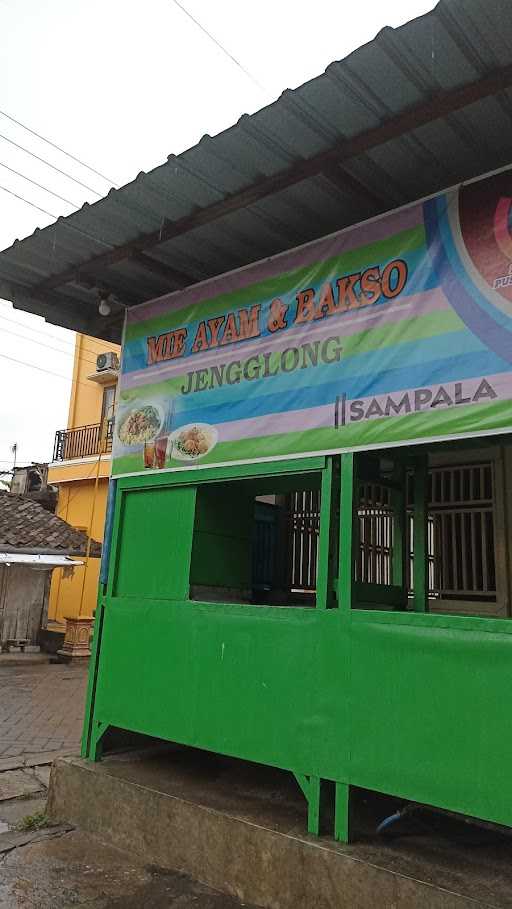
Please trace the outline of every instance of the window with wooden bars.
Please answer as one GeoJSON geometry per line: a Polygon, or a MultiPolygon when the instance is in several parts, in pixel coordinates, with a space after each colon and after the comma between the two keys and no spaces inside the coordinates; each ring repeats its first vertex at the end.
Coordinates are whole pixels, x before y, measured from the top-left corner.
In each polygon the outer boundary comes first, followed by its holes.
{"type": "Polygon", "coordinates": [[[429,578],[432,595],[441,599],[496,600],[495,527],[495,499],[493,462],[484,462],[466,465],[434,467],[429,471],[429,578]]]}
{"type": "Polygon", "coordinates": [[[387,487],[374,483],[370,483],[360,486],[358,515],[359,525],[359,551],[356,558],[356,580],[366,583],[381,584],[391,584],[391,560],[393,541],[393,518],[390,503],[390,492],[387,487]]]}
{"type": "MultiPolygon", "coordinates": [[[[493,464],[490,460],[479,463],[432,467],[429,471],[428,564],[429,599],[496,602],[495,524],[495,489],[493,464]]],[[[360,486],[358,511],[359,529],[359,549],[356,559],[356,580],[367,583],[391,585],[391,566],[393,547],[393,515],[388,487],[374,482],[360,486]]],[[[319,492],[298,492],[289,497],[289,519],[290,585],[297,590],[311,591],[315,589],[319,524],[319,492]]],[[[410,511],[407,530],[408,562],[408,589],[412,594],[413,534],[412,514],[410,511]]],[[[412,478],[408,478],[408,503],[412,502],[412,478]]]]}
{"type": "MultiPolygon", "coordinates": [[[[492,461],[474,464],[433,467],[429,471],[428,562],[428,577],[429,595],[430,599],[496,601],[496,573],[494,535],[495,517],[495,499],[492,461]]],[[[378,484],[366,484],[360,488],[359,523],[360,535],[359,556],[356,568],[356,579],[367,583],[389,584],[393,541],[393,519],[388,489],[378,484]]],[[[408,560],[408,589],[412,593],[413,537],[413,520],[410,512],[407,530],[408,560]]],[[[408,504],[412,501],[411,477],[408,479],[408,504]]]]}
{"type": "Polygon", "coordinates": [[[316,591],[318,546],[320,525],[320,491],[294,491],[288,498],[288,524],[289,544],[288,548],[289,582],[292,591],[308,593],[316,591]]]}

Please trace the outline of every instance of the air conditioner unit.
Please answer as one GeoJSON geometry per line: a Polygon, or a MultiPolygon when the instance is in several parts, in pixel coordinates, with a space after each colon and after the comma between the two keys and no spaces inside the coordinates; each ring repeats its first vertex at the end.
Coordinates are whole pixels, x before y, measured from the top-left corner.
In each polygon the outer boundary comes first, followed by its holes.
{"type": "Polygon", "coordinates": [[[96,359],[96,372],[102,372],[106,370],[119,370],[119,359],[116,353],[112,351],[108,351],[98,355],[96,359]]]}

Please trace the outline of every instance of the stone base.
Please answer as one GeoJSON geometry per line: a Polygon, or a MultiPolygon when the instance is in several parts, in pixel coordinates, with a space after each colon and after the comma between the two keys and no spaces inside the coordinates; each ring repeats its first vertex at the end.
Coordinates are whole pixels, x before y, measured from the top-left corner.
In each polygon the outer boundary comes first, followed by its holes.
{"type": "Polygon", "coordinates": [[[442,909],[511,909],[512,871],[509,840],[459,821],[454,834],[449,817],[433,823],[430,817],[415,830],[402,830],[402,836],[375,836],[376,823],[393,810],[377,796],[376,814],[369,813],[373,794],[353,791],[355,818],[368,814],[363,826],[352,825],[354,841],[349,845],[338,844],[330,837],[315,838],[304,834],[306,819],[305,802],[290,774],[189,749],[173,749],[162,752],[154,748],[145,753],[111,755],[97,765],[75,758],[60,759],[53,763],[47,811],[52,820],[70,822],[107,843],[133,853],[152,866],[183,871],[223,892],[266,909],[442,909]]]}
{"type": "Polygon", "coordinates": [[[81,660],[87,659],[91,656],[90,643],[94,618],[92,617],[66,617],[66,630],[62,648],[57,651],[57,655],[62,662],[69,662],[73,660],[81,660]]]}

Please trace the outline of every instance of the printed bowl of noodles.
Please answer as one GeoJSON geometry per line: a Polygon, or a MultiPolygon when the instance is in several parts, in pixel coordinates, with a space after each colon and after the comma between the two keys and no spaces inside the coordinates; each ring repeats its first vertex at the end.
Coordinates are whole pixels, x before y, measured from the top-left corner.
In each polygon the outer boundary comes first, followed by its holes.
{"type": "Polygon", "coordinates": [[[217,431],[213,426],[203,423],[192,423],[175,430],[170,437],[170,442],[172,446],[172,457],[185,461],[196,461],[208,454],[214,447],[217,443],[218,435],[217,431]]]}
{"type": "Polygon", "coordinates": [[[121,414],[117,424],[117,435],[122,445],[128,447],[138,445],[154,440],[162,428],[164,420],[163,408],[156,404],[144,404],[140,403],[121,414]]]}

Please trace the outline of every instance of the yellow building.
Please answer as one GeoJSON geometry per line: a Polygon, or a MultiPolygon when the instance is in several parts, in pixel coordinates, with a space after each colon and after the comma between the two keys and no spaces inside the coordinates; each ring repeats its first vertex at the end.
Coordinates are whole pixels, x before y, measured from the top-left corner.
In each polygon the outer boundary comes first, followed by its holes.
{"type": "MultiPolygon", "coordinates": [[[[77,334],[76,339],[73,378],[67,429],[56,431],[53,459],[49,467],[48,483],[58,486],[57,514],[74,527],[92,534],[93,540],[102,541],[110,470],[113,414],[120,347],[88,336],[77,334]]],[[[48,629],[54,631],[64,631],[66,617],[92,616],[95,611],[100,562],[100,558],[91,558],[83,568],[78,568],[71,577],[64,577],[61,569],[54,570],[51,587],[48,620],[48,629]]]]}

